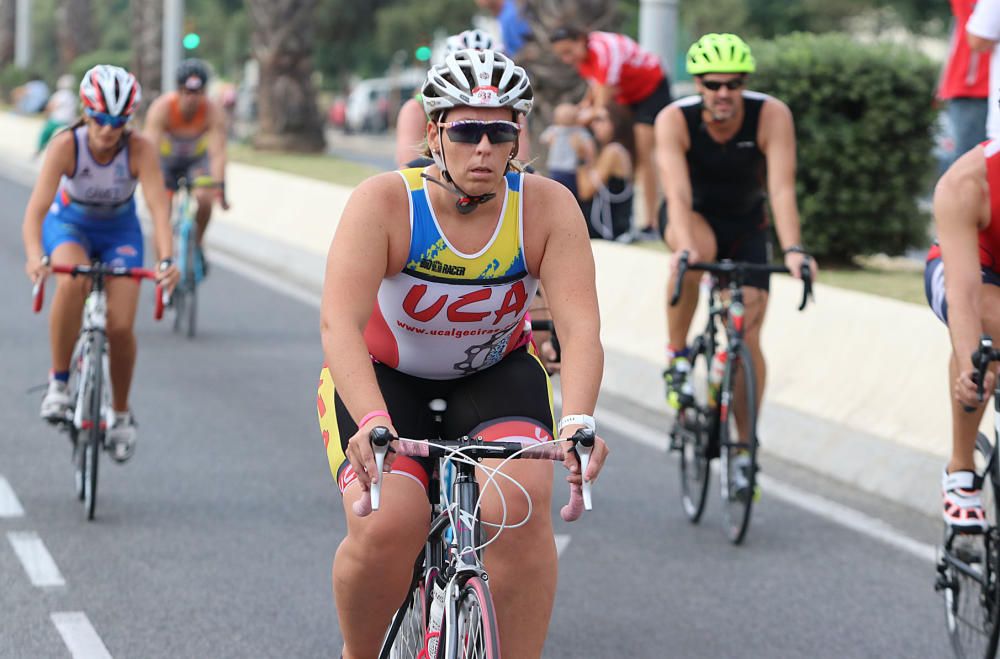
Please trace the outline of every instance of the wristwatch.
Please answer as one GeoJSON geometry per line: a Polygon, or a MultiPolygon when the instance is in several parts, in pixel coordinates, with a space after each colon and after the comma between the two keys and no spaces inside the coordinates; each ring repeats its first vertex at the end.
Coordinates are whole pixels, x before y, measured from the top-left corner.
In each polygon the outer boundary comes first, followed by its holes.
{"type": "Polygon", "coordinates": [[[161,260],[158,265],[158,271],[163,272],[170,268],[173,264],[173,258],[168,257],[161,260]]]}
{"type": "Polygon", "coordinates": [[[795,244],[783,250],[783,254],[797,253],[806,255],[808,254],[804,248],[801,244],[795,244]]]}
{"type": "Polygon", "coordinates": [[[584,414],[574,414],[565,416],[558,422],[557,431],[561,433],[565,427],[573,425],[579,425],[589,429],[589,430],[596,433],[596,424],[593,416],[584,414]]]}

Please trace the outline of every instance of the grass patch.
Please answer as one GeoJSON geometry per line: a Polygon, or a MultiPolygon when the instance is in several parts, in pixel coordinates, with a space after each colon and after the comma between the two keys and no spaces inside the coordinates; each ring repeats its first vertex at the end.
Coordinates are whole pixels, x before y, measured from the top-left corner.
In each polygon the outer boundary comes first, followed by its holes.
{"type": "Polygon", "coordinates": [[[347,186],[354,186],[381,170],[368,165],[352,162],[320,154],[303,154],[284,152],[258,151],[245,144],[232,142],[226,147],[229,160],[249,165],[276,170],[321,181],[347,186]]]}

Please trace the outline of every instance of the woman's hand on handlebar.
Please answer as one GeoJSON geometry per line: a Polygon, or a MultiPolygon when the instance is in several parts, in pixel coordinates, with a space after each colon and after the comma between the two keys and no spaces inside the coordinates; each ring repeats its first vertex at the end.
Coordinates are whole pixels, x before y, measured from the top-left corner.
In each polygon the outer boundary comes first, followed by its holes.
{"type": "Polygon", "coordinates": [[[40,279],[44,279],[50,274],[49,259],[43,254],[38,255],[29,255],[26,261],[25,272],[33,284],[37,283],[40,279]]]}
{"type": "MultiPolygon", "coordinates": [[[[575,451],[567,450],[563,463],[570,473],[565,480],[572,485],[582,485],[583,481],[594,482],[599,474],[609,453],[609,450],[604,440],[595,435],[593,447],[590,454],[590,460],[586,474],[580,475],[580,461],[575,451]]],[[[574,425],[563,429],[560,435],[560,440],[569,440],[577,429],[574,425]]]]}
{"type": "Polygon", "coordinates": [[[157,268],[156,282],[165,288],[168,293],[172,294],[180,279],[180,272],[175,264],[171,263],[163,269],[157,268]]]}
{"type": "MultiPolygon", "coordinates": [[[[375,455],[372,446],[370,434],[373,429],[379,426],[388,428],[393,438],[398,437],[394,428],[385,417],[376,417],[369,421],[350,438],[345,455],[352,466],[364,491],[369,491],[373,481],[378,482],[381,478],[376,466],[375,455]]],[[[390,448],[386,455],[383,470],[387,472],[391,470],[391,466],[397,454],[390,448]]]]}

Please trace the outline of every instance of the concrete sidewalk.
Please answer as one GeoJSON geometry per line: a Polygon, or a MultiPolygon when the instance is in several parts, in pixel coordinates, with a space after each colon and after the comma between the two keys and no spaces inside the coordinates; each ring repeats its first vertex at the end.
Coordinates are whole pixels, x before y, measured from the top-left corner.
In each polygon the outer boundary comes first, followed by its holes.
{"type": "MultiPolygon", "coordinates": [[[[798,313],[801,285],[787,277],[773,277],[769,316],[764,332],[769,378],[760,431],[765,451],[931,514],[939,514],[939,473],[950,446],[950,419],[946,370],[949,348],[946,330],[925,307],[817,284],[816,304],[798,313]]],[[[227,191],[233,206],[229,212],[218,211],[208,236],[208,247],[233,255],[314,291],[321,288],[326,251],[351,189],[232,162],[227,172],[227,191]]],[[[607,353],[604,389],[660,413],[665,409],[661,372],[666,331],[664,314],[667,262],[662,253],[604,241],[593,242],[602,315],[602,337],[607,353]]],[[[0,115],[0,159],[9,166],[38,168],[29,161],[41,122],[12,115],[0,115]]],[[[983,425],[989,431],[989,414],[983,425]]]]}

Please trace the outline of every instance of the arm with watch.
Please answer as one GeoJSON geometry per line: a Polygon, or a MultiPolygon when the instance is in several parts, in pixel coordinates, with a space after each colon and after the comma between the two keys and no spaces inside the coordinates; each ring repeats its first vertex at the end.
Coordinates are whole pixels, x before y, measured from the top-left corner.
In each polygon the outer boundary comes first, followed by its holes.
{"type": "Polygon", "coordinates": [[[168,294],[172,293],[180,278],[180,272],[174,264],[172,256],[173,236],[170,221],[170,205],[156,150],[148,139],[142,136],[133,134],[132,153],[136,161],[137,177],[142,187],[142,191],[152,217],[154,235],[153,240],[157,256],[157,282],[163,285],[168,294]]]}

